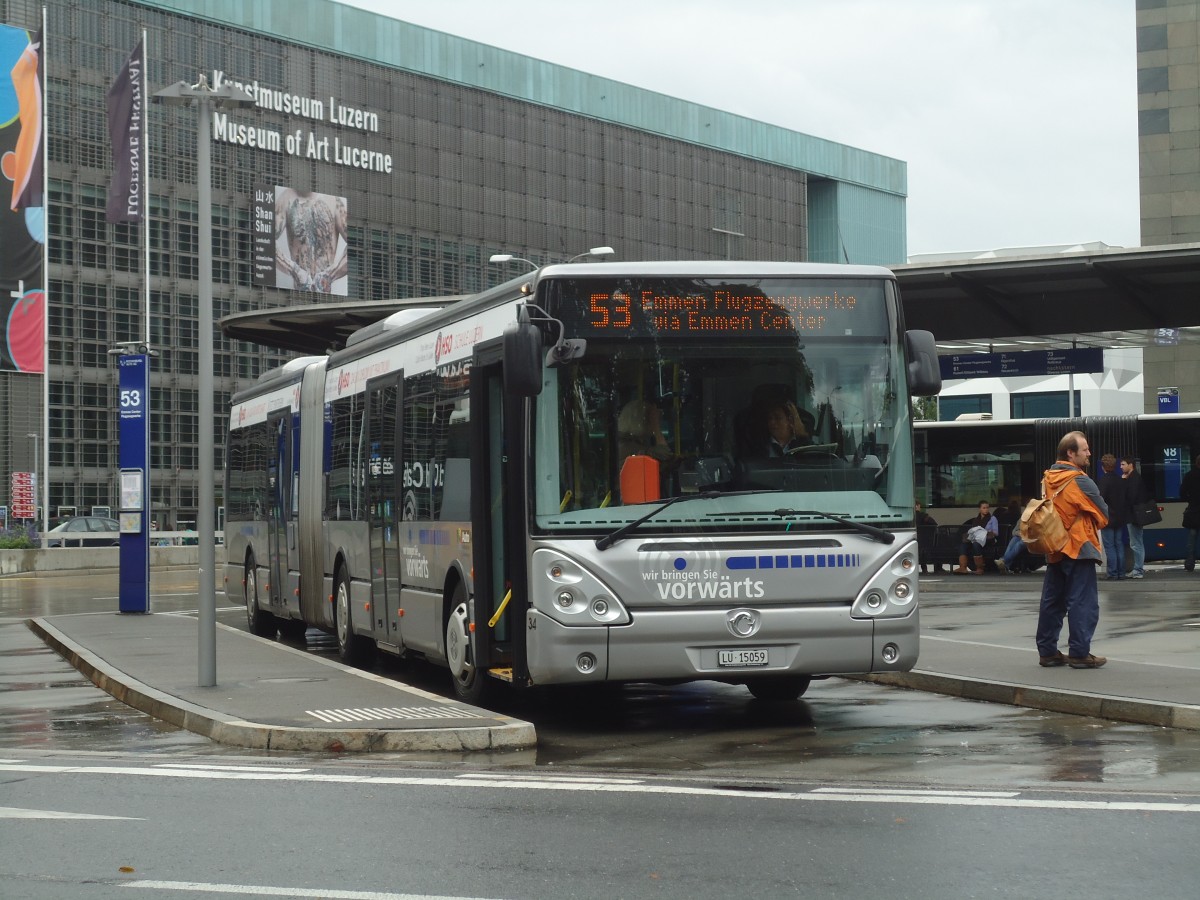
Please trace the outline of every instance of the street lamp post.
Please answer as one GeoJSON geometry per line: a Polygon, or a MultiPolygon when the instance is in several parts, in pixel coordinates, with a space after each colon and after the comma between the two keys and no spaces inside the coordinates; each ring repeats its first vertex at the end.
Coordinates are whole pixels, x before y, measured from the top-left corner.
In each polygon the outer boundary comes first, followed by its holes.
{"type": "MultiPolygon", "coordinates": [[[[571,263],[584,258],[597,258],[611,256],[616,251],[611,247],[604,246],[592,248],[585,252],[573,256],[564,262],[571,263]]],[[[503,264],[514,261],[525,263],[535,269],[540,268],[537,264],[528,259],[505,253],[498,253],[489,257],[489,264],[503,264]]]]}
{"type": "Polygon", "coordinates": [[[733,230],[716,227],[712,227],[710,230],[715,233],[722,234],[726,236],[726,256],[727,260],[732,258],[732,237],[744,238],[746,234],[733,230]]]}
{"type": "Polygon", "coordinates": [[[616,253],[612,247],[605,246],[601,247],[594,247],[585,252],[573,256],[566,261],[568,264],[584,258],[597,258],[610,256],[616,253]]]}
{"type": "Polygon", "coordinates": [[[198,684],[203,687],[216,685],[215,514],[213,423],[212,213],[210,147],[212,114],[216,108],[252,107],[255,103],[251,95],[227,82],[212,89],[203,73],[195,86],[181,81],[154,94],[154,101],[177,106],[196,106],[198,113],[197,152],[197,181],[199,216],[199,386],[198,394],[199,436],[199,488],[197,526],[199,557],[198,638],[198,684]]]}

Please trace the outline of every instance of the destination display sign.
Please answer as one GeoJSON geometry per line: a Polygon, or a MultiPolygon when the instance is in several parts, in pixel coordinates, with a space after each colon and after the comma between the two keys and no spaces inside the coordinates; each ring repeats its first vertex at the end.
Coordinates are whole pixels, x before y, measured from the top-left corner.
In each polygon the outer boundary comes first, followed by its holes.
{"type": "Polygon", "coordinates": [[[703,336],[884,336],[889,332],[883,280],[840,280],[835,283],[808,279],[755,279],[737,283],[721,279],[622,279],[583,278],[556,280],[548,286],[548,312],[563,321],[568,335],[586,337],[703,336]]]}
{"type": "Polygon", "coordinates": [[[939,363],[943,380],[989,377],[1094,373],[1103,371],[1103,348],[1084,348],[1080,349],[1021,351],[1008,353],[971,354],[940,356],[939,363]]]}

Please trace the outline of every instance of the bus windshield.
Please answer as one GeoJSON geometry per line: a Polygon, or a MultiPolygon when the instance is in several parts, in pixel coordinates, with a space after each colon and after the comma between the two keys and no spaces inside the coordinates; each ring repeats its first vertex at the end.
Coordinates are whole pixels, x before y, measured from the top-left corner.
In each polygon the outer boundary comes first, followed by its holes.
{"type": "Polygon", "coordinates": [[[539,297],[549,315],[563,322],[564,336],[588,341],[582,358],[546,371],[535,414],[533,477],[536,526],[546,532],[596,532],[642,517],[652,504],[696,493],[698,502],[677,502],[650,521],[644,530],[682,532],[828,529],[824,512],[868,523],[901,524],[912,519],[912,471],[908,403],[893,293],[882,278],[812,279],[794,277],[739,280],[556,278],[539,297]]]}

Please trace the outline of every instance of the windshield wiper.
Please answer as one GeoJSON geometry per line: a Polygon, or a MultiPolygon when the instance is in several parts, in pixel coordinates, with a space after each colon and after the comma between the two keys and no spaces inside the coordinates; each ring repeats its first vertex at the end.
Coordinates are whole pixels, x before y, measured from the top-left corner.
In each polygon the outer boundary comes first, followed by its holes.
{"type": "Polygon", "coordinates": [[[742,513],[748,515],[774,515],[782,518],[807,515],[823,517],[843,525],[886,544],[891,544],[896,540],[894,532],[851,520],[819,510],[797,510],[789,508],[781,508],[779,509],[742,513]]]}
{"type": "Polygon", "coordinates": [[[713,490],[700,492],[695,494],[683,494],[670,498],[637,519],[623,525],[611,533],[596,540],[595,544],[597,549],[603,551],[636,530],[639,526],[669,507],[680,501],[700,499],[713,499],[724,497],[754,495],[766,493],[779,493],[779,489],[757,489],[753,490],[726,492],[713,490]]]}

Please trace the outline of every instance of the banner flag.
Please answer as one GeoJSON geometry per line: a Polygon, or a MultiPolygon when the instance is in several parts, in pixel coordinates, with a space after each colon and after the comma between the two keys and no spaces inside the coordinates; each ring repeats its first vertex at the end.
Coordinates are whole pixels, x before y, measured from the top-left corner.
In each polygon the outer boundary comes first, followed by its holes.
{"type": "Polygon", "coordinates": [[[16,145],[11,170],[6,168],[6,174],[11,174],[13,181],[11,210],[43,206],[43,77],[42,55],[43,33],[40,29],[20,56],[11,71],[12,84],[17,98],[20,133],[16,145]]]}
{"type": "Polygon", "coordinates": [[[144,218],[142,191],[144,152],[143,130],[145,125],[144,54],[143,41],[139,41],[107,93],[107,113],[114,165],[107,201],[106,218],[108,222],[141,222],[144,218]]]}

